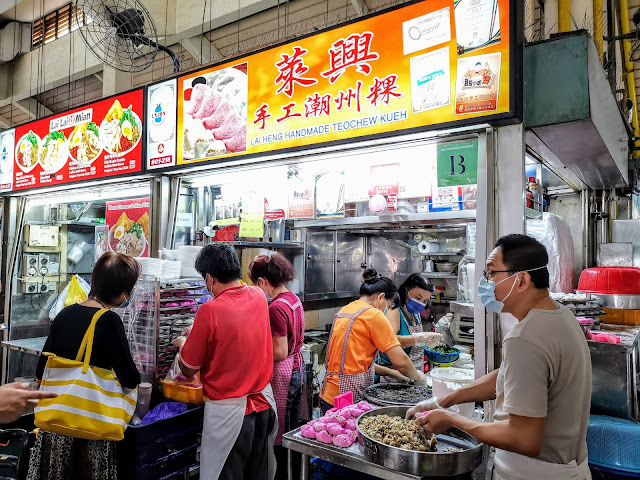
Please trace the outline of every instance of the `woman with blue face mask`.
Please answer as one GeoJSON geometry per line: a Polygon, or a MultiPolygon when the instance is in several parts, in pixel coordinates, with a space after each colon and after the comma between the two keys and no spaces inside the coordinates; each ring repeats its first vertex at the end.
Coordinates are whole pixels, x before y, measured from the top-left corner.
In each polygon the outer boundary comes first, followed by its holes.
{"type": "MultiPolygon", "coordinates": [[[[429,332],[424,332],[420,313],[424,310],[435,288],[426,278],[419,273],[415,273],[408,277],[398,290],[399,298],[399,308],[387,311],[386,315],[402,347],[407,354],[418,371],[424,371],[424,360],[423,345],[436,345],[442,341],[442,335],[429,332]]],[[[380,354],[378,364],[384,367],[390,368],[390,363],[384,354],[380,354]]],[[[392,383],[398,379],[390,376],[381,376],[379,381],[392,383]]]]}

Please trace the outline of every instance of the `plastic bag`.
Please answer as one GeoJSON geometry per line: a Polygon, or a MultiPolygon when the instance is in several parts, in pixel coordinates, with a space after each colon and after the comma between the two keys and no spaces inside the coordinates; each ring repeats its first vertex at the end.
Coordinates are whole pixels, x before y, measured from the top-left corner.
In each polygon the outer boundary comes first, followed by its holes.
{"type": "Polygon", "coordinates": [[[74,275],[71,281],[58,296],[57,300],[49,312],[49,318],[53,321],[59,312],[65,307],[72,304],[81,302],[87,299],[90,289],[89,285],[83,278],[74,275]],[[80,300],[74,302],[66,300],[70,297],[69,291],[74,284],[74,291],[73,295],[77,298],[81,298],[80,300]],[[84,298],[80,297],[84,295],[84,298]]]}
{"type": "Polygon", "coordinates": [[[550,286],[549,291],[555,293],[572,293],[574,288],[574,256],[573,241],[570,228],[564,219],[558,216],[547,212],[544,212],[541,220],[533,219],[527,220],[527,234],[535,238],[543,244],[547,251],[549,260],[548,267],[550,282],[550,286]]]}
{"type": "MultiPolygon", "coordinates": [[[[78,276],[74,275],[69,285],[68,291],[64,301],[64,307],[74,304],[79,303],[86,300],[90,289],[89,288],[85,288],[80,284],[80,280],[78,276]]],[[[87,283],[82,280],[86,284],[87,283]]]]}
{"type": "Polygon", "coordinates": [[[179,355],[176,355],[173,362],[171,367],[167,373],[164,381],[174,383],[191,387],[201,387],[201,383],[196,375],[190,377],[186,377],[183,375],[179,366],[179,355]]]}
{"type": "Polygon", "coordinates": [[[165,402],[158,405],[143,417],[141,425],[145,425],[170,418],[174,417],[187,411],[187,405],[180,402],[165,402]]]}

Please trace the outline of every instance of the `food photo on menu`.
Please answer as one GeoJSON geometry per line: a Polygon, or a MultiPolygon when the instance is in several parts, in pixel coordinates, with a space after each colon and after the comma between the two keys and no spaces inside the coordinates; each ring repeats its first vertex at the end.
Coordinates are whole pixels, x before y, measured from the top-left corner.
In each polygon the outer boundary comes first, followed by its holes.
{"type": "Polygon", "coordinates": [[[123,111],[120,101],[116,99],[102,122],[100,129],[100,137],[104,146],[105,150],[112,154],[123,154],[128,152],[136,146],[141,136],[141,122],[137,114],[132,111],[132,105],[123,111]]]}
{"type": "Polygon", "coordinates": [[[199,74],[192,78],[184,80],[184,106],[182,118],[184,133],[183,156],[184,160],[207,158],[233,153],[247,151],[247,101],[248,95],[247,64],[225,68],[205,74],[199,74]]]}

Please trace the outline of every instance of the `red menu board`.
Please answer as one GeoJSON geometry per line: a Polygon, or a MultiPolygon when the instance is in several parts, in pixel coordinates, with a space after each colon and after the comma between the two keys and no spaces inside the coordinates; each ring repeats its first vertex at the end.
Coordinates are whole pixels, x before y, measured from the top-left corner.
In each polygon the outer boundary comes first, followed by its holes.
{"type": "Polygon", "coordinates": [[[14,190],[19,190],[50,186],[123,175],[142,171],[142,146],[143,90],[141,89],[110,98],[60,114],[42,119],[16,128],[15,134],[16,144],[14,159],[14,190]]]}

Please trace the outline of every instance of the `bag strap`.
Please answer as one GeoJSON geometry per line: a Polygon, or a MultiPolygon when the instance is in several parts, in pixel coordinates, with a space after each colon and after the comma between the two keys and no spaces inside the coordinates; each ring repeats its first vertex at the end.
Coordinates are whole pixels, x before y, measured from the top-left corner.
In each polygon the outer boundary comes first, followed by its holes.
{"type": "Polygon", "coordinates": [[[87,373],[91,356],[94,338],[95,329],[97,322],[103,314],[104,314],[110,310],[105,309],[99,309],[94,315],[88,328],[84,336],[75,361],[79,361],[83,360],[83,365],[82,372],[87,373]]]}

